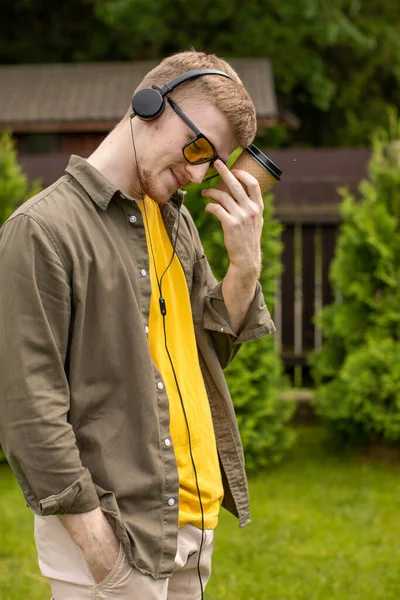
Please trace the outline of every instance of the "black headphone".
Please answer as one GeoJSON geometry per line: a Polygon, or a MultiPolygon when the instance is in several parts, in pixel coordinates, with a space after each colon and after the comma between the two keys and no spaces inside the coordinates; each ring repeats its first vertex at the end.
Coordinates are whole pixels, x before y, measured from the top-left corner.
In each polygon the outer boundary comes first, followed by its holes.
{"type": "Polygon", "coordinates": [[[166,84],[161,88],[155,85],[150,88],[145,88],[135,93],[132,99],[132,108],[133,112],[131,117],[136,116],[145,121],[152,120],[160,116],[165,108],[165,96],[172,91],[178,86],[188,80],[196,78],[205,75],[217,75],[232,79],[228,74],[218,70],[193,70],[179,76],[171,82],[166,84]]]}

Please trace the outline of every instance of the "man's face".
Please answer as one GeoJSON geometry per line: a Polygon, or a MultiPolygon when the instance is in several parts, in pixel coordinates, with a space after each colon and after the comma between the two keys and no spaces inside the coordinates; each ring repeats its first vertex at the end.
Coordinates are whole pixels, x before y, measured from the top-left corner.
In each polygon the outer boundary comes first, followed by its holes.
{"type": "MultiPolygon", "coordinates": [[[[196,136],[187,124],[173,110],[167,102],[163,115],[158,119],[148,124],[146,148],[141,147],[138,158],[142,187],[144,192],[155,201],[160,204],[165,204],[177,189],[186,185],[190,182],[201,183],[210,165],[209,162],[197,165],[190,164],[183,156],[182,147],[196,136]]],[[[213,145],[220,158],[226,162],[237,145],[226,116],[215,106],[208,104],[194,106],[187,102],[183,101],[178,105],[185,114],[210,141],[213,145]]]]}

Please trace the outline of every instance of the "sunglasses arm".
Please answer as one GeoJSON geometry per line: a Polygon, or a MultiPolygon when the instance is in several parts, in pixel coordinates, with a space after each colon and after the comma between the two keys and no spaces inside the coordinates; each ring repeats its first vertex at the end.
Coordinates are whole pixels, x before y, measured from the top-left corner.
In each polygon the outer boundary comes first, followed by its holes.
{"type": "Polygon", "coordinates": [[[168,97],[167,100],[171,107],[174,111],[188,126],[196,135],[201,135],[201,132],[179,108],[175,103],[173,100],[168,97]]]}

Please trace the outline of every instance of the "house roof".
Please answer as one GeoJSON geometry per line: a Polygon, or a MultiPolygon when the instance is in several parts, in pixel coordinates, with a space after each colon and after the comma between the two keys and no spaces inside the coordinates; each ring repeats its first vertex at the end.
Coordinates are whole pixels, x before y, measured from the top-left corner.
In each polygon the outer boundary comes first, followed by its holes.
{"type": "MultiPolygon", "coordinates": [[[[107,131],[126,113],[133,91],[147,72],[157,64],[156,59],[131,62],[116,62],[10,65],[0,65],[0,129],[8,128],[16,132],[41,131],[107,131]]],[[[268,125],[277,121],[278,111],[271,65],[269,59],[259,58],[243,59],[230,59],[231,64],[237,71],[255,104],[259,124],[268,125]]]]}

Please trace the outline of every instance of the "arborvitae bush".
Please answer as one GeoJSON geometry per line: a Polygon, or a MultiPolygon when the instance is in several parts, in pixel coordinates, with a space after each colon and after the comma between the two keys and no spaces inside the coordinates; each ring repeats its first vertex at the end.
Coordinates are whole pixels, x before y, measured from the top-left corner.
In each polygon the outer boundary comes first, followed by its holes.
{"type": "Polygon", "coordinates": [[[21,168],[17,162],[17,154],[11,134],[6,131],[0,134],[0,226],[4,223],[18,205],[39,191],[39,184],[35,181],[32,186],[28,184],[27,178],[23,173],[21,168]]]}
{"type": "Polygon", "coordinates": [[[380,131],[374,136],[372,157],[369,166],[369,179],[362,182],[359,187],[361,197],[358,202],[348,190],[342,190],[342,210],[343,221],[330,274],[337,302],[324,309],[318,319],[323,331],[324,341],[322,349],[311,357],[316,385],[316,412],[331,425],[334,430],[354,442],[381,442],[400,443],[400,145],[400,124],[393,120],[389,131],[380,131]]]}
{"type": "MultiPolygon", "coordinates": [[[[253,469],[279,462],[287,449],[292,445],[293,433],[286,425],[293,413],[294,405],[288,401],[280,399],[280,393],[289,385],[283,374],[282,364],[274,345],[274,335],[269,335],[260,340],[243,344],[238,355],[225,372],[232,396],[241,433],[248,469],[253,469]]],[[[185,199],[185,203],[194,219],[199,232],[205,252],[214,274],[219,281],[223,278],[229,266],[229,259],[223,241],[223,229],[218,219],[204,210],[206,204],[209,200],[202,197],[200,192],[201,186],[189,186],[185,199]]],[[[267,195],[264,199],[264,224],[262,241],[263,266],[260,280],[267,305],[272,315],[274,303],[277,279],[282,270],[281,259],[282,244],[280,240],[281,226],[273,217],[273,195],[267,195]]]]}

